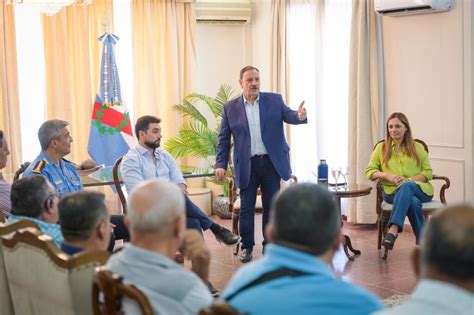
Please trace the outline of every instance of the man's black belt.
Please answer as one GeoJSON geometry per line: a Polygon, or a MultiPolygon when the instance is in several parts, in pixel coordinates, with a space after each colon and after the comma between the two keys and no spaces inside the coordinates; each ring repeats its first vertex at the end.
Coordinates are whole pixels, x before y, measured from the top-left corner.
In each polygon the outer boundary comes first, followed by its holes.
{"type": "Polygon", "coordinates": [[[253,155],[252,158],[263,158],[268,157],[268,154],[262,154],[260,155],[256,154],[258,155],[253,155]]]}

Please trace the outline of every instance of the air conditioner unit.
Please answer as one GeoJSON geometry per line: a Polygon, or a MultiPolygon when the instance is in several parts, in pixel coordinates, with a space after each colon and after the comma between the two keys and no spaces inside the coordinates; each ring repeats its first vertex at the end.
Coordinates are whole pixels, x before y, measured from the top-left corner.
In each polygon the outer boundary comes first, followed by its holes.
{"type": "Polygon", "coordinates": [[[196,0],[195,7],[195,15],[197,23],[207,23],[230,24],[244,24],[249,22],[251,18],[251,7],[250,0],[196,0]]]}
{"type": "Polygon", "coordinates": [[[415,14],[436,13],[450,10],[452,7],[452,0],[375,0],[375,9],[377,13],[388,16],[412,15],[415,14]]]}

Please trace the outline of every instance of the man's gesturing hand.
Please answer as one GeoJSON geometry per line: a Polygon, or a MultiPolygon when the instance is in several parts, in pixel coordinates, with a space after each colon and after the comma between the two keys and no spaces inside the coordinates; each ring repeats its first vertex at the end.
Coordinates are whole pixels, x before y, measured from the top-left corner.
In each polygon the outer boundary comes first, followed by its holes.
{"type": "Polygon", "coordinates": [[[298,119],[301,120],[305,120],[307,117],[307,113],[305,108],[304,107],[305,100],[304,102],[303,100],[298,108],[298,119]]]}

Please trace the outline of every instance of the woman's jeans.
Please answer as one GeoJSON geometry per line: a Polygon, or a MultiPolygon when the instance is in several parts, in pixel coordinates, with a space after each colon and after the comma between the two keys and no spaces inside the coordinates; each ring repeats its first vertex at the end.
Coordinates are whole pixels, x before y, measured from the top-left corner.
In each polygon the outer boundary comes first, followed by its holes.
{"type": "Polygon", "coordinates": [[[394,194],[388,195],[383,192],[383,197],[384,201],[393,205],[391,216],[388,223],[389,228],[393,223],[399,227],[399,232],[403,232],[404,221],[407,216],[411,225],[416,238],[416,243],[419,244],[422,229],[424,222],[424,218],[422,208],[422,203],[431,201],[433,197],[425,194],[415,182],[406,182],[401,184],[394,194]]]}

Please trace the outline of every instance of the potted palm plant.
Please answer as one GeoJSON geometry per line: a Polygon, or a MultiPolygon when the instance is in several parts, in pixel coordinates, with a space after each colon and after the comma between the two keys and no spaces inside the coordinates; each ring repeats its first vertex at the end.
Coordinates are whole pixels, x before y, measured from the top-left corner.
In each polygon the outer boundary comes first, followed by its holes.
{"type": "MultiPolygon", "coordinates": [[[[182,168],[184,171],[205,172],[214,167],[215,161],[217,141],[224,104],[231,99],[234,92],[229,85],[223,84],[219,88],[215,97],[211,97],[197,93],[192,93],[183,98],[181,103],[173,106],[173,110],[178,111],[184,119],[184,123],[179,130],[177,135],[166,142],[164,148],[177,159],[188,157],[198,158],[207,161],[208,167],[200,167],[196,165],[188,165],[182,168]],[[199,109],[204,107],[207,114],[199,109]]],[[[228,196],[228,185],[219,183],[222,187],[225,196],[228,196]]]]}

